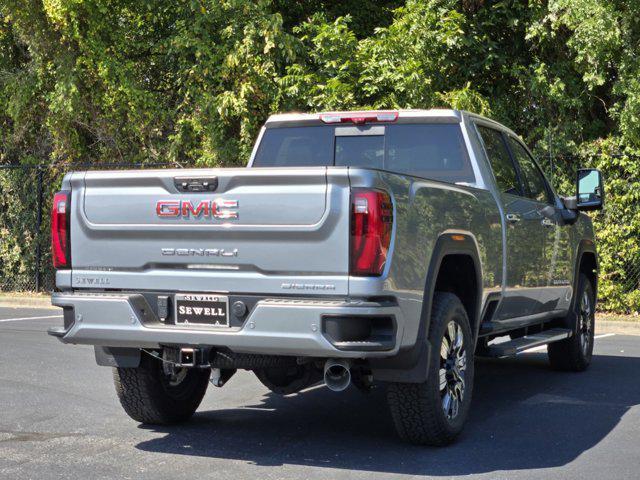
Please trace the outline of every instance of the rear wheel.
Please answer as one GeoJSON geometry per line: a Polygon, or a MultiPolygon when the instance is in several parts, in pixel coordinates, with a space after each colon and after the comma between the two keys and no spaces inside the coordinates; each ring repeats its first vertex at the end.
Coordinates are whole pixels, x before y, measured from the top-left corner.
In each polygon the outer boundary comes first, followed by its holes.
{"type": "Polygon", "coordinates": [[[114,381],[117,395],[124,410],[133,419],[144,424],[169,424],[184,421],[191,417],[201,402],[207,388],[210,374],[210,369],[177,369],[174,373],[168,374],[163,367],[161,361],[143,353],[139,367],[135,368],[114,368],[114,381]]]}
{"type": "Polygon", "coordinates": [[[473,348],[473,339],[467,314],[457,295],[444,292],[435,292],[428,338],[432,347],[427,380],[422,383],[393,383],[388,386],[387,398],[396,430],[402,439],[414,444],[441,446],[451,443],[461,432],[467,418],[471,401],[474,375],[473,348]]]}
{"type": "Polygon", "coordinates": [[[551,366],[556,370],[575,371],[584,371],[591,363],[594,341],[595,309],[595,297],[592,284],[586,275],[580,274],[574,310],[567,319],[568,326],[573,332],[571,337],[565,340],[548,344],[548,355],[551,366]]]}

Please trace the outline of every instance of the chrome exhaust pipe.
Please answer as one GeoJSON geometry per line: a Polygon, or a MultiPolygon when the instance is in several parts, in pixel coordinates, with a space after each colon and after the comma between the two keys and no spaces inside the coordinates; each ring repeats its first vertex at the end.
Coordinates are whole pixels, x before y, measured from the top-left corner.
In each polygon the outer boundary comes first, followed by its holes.
{"type": "Polygon", "coordinates": [[[328,359],[325,364],[324,369],[324,381],[328,388],[333,391],[338,392],[345,390],[351,382],[350,363],[349,361],[340,359],[328,359]]]}

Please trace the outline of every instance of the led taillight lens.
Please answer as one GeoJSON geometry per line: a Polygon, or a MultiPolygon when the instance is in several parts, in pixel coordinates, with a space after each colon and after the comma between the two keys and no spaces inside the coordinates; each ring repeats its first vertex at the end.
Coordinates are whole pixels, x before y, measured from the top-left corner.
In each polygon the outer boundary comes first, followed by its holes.
{"type": "Polygon", "coordinates": [[[69,223],[70,203],[70,192],[59,192],[54,195],[51,217],[51,240],[53,264],[56,269],[65,269],[71,267],[70,244],[70,227],[69,223]]]}
{"type": "Polygon", "coordinates": [[[353,189],[352,194],[350,260],[350,274],[356,276],[380,276],[383,272],[387,259],[391,238],[393,222],[393,209],[390,196],[387,192],[376,190],[353,189]]]}

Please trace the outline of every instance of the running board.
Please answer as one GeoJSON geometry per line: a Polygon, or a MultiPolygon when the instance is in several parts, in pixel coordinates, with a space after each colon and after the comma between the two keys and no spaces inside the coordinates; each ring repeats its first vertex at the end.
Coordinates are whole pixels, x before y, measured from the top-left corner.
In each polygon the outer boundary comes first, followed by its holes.
{"type": "Polygon", "coordinates": [[[556,328],[538,333],[525,336],[501,343],[491,345],[483,352],[481,356],[496,358],[502,358],[512,356],[531,348],[545,345],[568,338],[572,335],[572,331],[568,329],[556,328]]]}

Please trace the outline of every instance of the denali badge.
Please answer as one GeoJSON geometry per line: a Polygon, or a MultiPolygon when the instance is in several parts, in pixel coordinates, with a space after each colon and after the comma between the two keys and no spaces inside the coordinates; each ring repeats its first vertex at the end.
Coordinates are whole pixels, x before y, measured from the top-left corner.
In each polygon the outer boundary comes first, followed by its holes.
{"type": "Polygon", "coordinates": [[[164,218],[173,218],[182,217],[187,218],[191,217],[196,218],[201,217],[205,218],[224,219],[238,219],[238,200],[226,200],[221,198],[211,201],[201,201],[194,206],[194,202],[187,200],[182,200],[172,201],[174,200],[158,201],[156,204],[156,210],[157,216],[164,218]]]}
{"type": "Polygon", "coordinates": [[[282,289],[289,290],[335,290],[335,285],[331,284],[312,284],[290,283],[283,283],[281,286],[282,289]]]}
{"type": "Polygon", "coordinates": [[[227,250],[214,248],[208,249],[196,248],[198,249],[188,248],[162,248],[161,251],[163,256],[196,256],[219,257],[238,257],[238,249],[227,250]]]}

